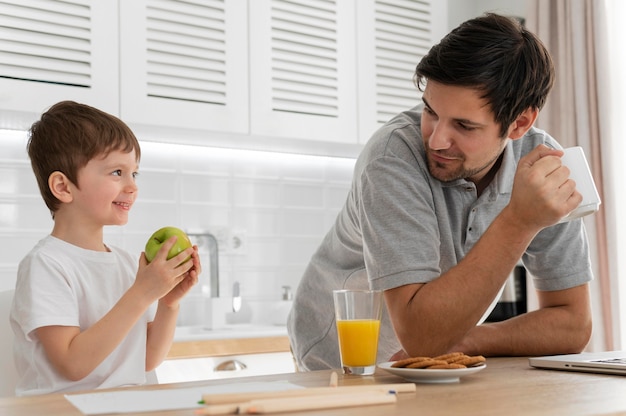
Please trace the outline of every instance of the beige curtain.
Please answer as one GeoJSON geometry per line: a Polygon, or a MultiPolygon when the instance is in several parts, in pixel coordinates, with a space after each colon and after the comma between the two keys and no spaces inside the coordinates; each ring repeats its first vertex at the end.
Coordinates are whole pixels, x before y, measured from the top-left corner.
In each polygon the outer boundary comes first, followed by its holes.
{"type": "MultiPolygon", "coordinates": [[[[605,37],[596,31],[604,29],[598,22],[602,21],[604,10],[602,0],[528,0],[527,27],[540,37],[550,51],[555,62],[556,74],[555,86],[537,121],[537,126],[547,131],[565,147],[582,146],[588,159],[601,199],[605,202],[602,169],[602,148],[599,98],[603,97],[600,79],[607,77],[605,59],[602,48],[596,48],[598,40],[605,37]]],[[[595,278],[591,285],[593,306],[594,332],[587,350],[600,350],[613,349],[615,345],[611,307],[611,284],[607,251],[607,232],[605,206],[604,202],[598,213],[585,219],[585,223],[591,244],[595,278]]]]}

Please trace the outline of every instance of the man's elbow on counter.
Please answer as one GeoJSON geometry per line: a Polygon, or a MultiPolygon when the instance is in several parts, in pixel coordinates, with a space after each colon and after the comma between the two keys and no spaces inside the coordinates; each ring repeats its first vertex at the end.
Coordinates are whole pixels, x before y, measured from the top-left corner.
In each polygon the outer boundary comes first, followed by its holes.
{"type": "Polygon", "coordinates": [[[591,339],[593,326],[591,320],[583,324],[579,325],[579,327],[572,336],[570,344],[570,350],[562,352],[565,353],[580,353],[586,348],[588,344],[591,339]]]}

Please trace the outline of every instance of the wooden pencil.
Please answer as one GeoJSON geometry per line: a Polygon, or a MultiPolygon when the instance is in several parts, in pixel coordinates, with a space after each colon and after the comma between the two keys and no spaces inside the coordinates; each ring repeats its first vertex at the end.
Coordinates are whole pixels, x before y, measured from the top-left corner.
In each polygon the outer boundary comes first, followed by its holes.
{"type": "Polygon", "coordinates": [[[342,394],[302,396],[252,400],[247,402],[243,402],[238,404],[229,404],[209,405],[203,408],[196,409],[195,414],[204,415],[247,414],[264,414],[325,409],[358,406],[378,405],[385,404],[391,404],[396,402],[396,394],[379,391],[366,391],[364,392],[358,392],[342,394]]]}
{"type": "Polygon", "coordinates": [[[239,403],[252,400],[278,398],[345,394],[364,392],[381,392],[386,393],[390,392],[399,393],[408,393],[417,391],[415,383],[396,383],[394,384],[376,384],[330,387],[317,387],[276,391],[237,393],[215,394],[206,394],[202,396],[203,402],[207,405],[216,404],[239,403]]]}
{"type": "Polygon", "coordinates": [[[388,393],[377,393],[368,392],[343,395],[336,395],[326,396],[322,399],[317,396],[313,396],[297,397],[285,399],[270,399],[251,401],[249,405],[240,407],[239,412],[242,414],[262,414],[312,410],[371,405],[390,404],[396,402],[396,395],[388,393]]]}
{"type": "Polygon", "coordinates": [[[337,387],[338,385],[338,377],[337,372],[334,371],[331,373],[329,385],[331,387],[337,387]]]}

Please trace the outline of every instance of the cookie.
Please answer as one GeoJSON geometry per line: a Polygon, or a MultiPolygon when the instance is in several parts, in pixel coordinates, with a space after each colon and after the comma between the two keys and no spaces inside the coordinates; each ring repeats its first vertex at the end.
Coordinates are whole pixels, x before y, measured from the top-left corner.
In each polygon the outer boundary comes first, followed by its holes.
{"type": "Polygon", "coordinates": [[[430,367],[434,365],[444,365],[448,364],[446,361],[442,360],[435,360],[431,358],[412,363],[406,366],[406,368],[417,369],[429,368],[430,367]]]}
{"type": "Polygon", "coordinates": [[[453,363],[448,363],[444,364],[439,364],[430,366],[426,369],[460,369],[467,368],[465,365],[453,363]]]}
{"type": "Polygon", "coordinates": [[[459,364],[461,364],[467,367],[470,367],[478,365],[483,363],[486,361],[485,357],[481,356],[467,356],[459,360],[453,362],[459,364]]]}
{"type": "Polygon", "coordinates": [[[438,360],[443,360],[447,362],[453,362],[453,361],[462,357],[466,357],[465,353],[459,352],[451,352],[453,353],[444,354],[433,358],[433,359],[438,360]]]}
{"type": "Polygon", "coordinates": [[[429,357],[412,357],[410,358],[404,359],[396,361],[390,366],[392,367],[399,368],[403,368],[409,365],[410,364],[414,363],[428,359],[432,359],[429,357]]]}
{"type": "Polygon", "coordinates": [[[469,356],[461,352],[452,352],[434,357],[426,357],[422,356],[418,357],[412,357],[396,361],[391,364],[391,367],[398,368],[423,369],[458,369],[480,365],[486,361],[485,357],[481,356],[469,356]]]}

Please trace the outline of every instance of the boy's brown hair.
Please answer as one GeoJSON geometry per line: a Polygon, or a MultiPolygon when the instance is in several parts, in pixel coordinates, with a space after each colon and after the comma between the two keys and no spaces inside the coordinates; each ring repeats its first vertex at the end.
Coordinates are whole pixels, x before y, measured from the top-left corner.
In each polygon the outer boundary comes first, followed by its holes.
{"type": "Polygon", "coordinates": [[[54,216],[60,205],[60,201],[54,196],[49,187],[48,180],[51,174],[56,171],[63,173],[72,183],[78,187],[77,175],[79,170],[85,166],[91,160],[99,156],[106,156],[109,152],[117,150],[124,152],[130,152],[134,149],[138,162],[140,158],[140,146],[134,134],[127,125],[118,118],[95,108],[71,101],[62,101],[52,106],[30,128],[27,149],[40,191],[45,203],[54,216]]]}

